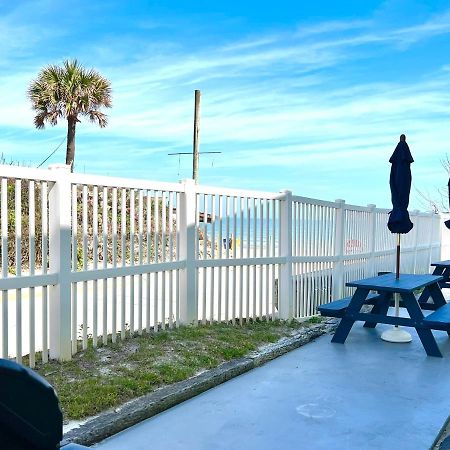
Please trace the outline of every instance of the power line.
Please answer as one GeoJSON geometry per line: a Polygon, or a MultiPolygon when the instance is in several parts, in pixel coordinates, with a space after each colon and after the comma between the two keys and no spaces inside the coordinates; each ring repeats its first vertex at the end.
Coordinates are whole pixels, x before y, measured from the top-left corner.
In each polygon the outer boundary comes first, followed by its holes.
{"type": "Polygon", "coordinates": [[[66,137],[64,137],[60,144],[56,147],[56,149],[51,152],[48,157],[43,160],[37,167],[38,168],[42,166],[49,158],[55,154],[58,149],[59,149],[66,139],[66,137]]]}

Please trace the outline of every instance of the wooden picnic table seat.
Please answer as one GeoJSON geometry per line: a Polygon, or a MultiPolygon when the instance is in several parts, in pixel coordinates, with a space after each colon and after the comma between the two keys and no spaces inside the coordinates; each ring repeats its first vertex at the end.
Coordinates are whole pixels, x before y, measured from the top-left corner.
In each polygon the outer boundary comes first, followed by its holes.
{"type": "Polygon", "coordinates": [[[446,331],[450,331],[450,303],[448,303],[442,306],[441,306],[432,313],[425,317],[423,321],[433,329],[437,329],[446,331]]]}
{"type": "MultiPolygon", "coordinates": [[[[342,318],[343,317],[348,306],[353,296],[349,296],[342,299],[338,300],[325,304],[319,306],[318,309],[322,316],[342,318]]],[[[365,304],[373,305],[380,296],[379,294],[369,294],[365,302],[365,304]]]]}

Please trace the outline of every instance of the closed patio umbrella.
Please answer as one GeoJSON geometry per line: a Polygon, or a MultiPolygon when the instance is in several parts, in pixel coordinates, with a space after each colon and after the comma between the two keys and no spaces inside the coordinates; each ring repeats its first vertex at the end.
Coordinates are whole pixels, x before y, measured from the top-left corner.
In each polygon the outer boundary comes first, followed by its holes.
{"type": "Polygon", "coordinates": [[[405,135],[402,134],[394,152],[389,160],[391,164],[390,181],[391,197],[393,208],[389,214],[388,227],[391,232],[398,234],[397,247],[397,255],[396,278],[399,278],[400,252],[400,234],[407,234],[413,227],[407,210],[409,203],[409,199],[412,177],[411,175],[410,164],[414,161],[408,146],[405,135]]]}
{"type": "MultiPolygon", "coordinates": [[[[400,235],[408,233],[413,228],[413,224],[410,219],[408,211],[409,199],[412,179],[410,165],[414,161],[412,156],[404,134],[402,134],[398,143],[389,161],[391,163],[390,180],[391,197],[393,208],[389,214],[388,227],[391,232],[397,234],[396,274],[396,279],[400,278],[400,235]]],[[[411,342],[411,335],[397,326],[392,329],[387,331],[382,334],[382,339],[392,342],[411,342]]],[[[399,301],[396,295],[396,314],[398,317],[399,311],[399,301]]]]}

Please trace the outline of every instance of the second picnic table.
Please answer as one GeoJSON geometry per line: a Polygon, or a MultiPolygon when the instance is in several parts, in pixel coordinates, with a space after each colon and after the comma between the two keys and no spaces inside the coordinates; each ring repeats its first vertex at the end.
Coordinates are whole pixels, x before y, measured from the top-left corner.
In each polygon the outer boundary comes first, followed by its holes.
{"type": "Polygon", "coordinates": [[[450,260],[444,260],[446,261],[441,261],[433,263],[430,265],[435,267],[433,273],[433,275],[441,275],[443,278],[443,280],[439,282],[440,287],[443,288],[450,288],[450,260]]]}

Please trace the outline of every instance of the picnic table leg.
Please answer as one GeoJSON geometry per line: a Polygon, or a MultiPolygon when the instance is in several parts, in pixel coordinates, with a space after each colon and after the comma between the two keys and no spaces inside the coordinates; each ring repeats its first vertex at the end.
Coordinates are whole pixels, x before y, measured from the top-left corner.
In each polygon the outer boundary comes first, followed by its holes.
{"type": "Polygon", "coordinates": [[[433,284],[428,287],[429,292],[434,304],[439,308],[439,307],[443,306],[447,303],[443,295],[442,291],[437,284],[433,284]]]}
{"type": "Polygon", "coordinates": [[[431,305],[431,304],[435,305],[436,309],[446,304],[446,301],[438,284],[433,284],[425,287],[417,301],[421,306],[426,304],[431,305]],[[432,303],[427,302],[431,297],[432,303]]]}
{"type": "MultiPolygon", "coordinates": [[[[420,326],[416,326],[415,328],[421,341],[424,348],[428,356],[443,357],[436,342],[431,330],[427,328],[421,328],[420,326]]],[[[401,293],[401,296],[404,301],[406,307],[411,318],[414,322],[418,324],[422,322],[423,318],[423,314],[417,301],[415,297],[410,291],[406,293],[401,293]]]]}
{"type": "MultiPolygon", "coordinates": [[[[390,301],[392,297],[392,293],[385,292],[381,294],[380,293],[381,297],[376,302],[371,311],[372,314],[380,314],[386,316],[390,305],[390,301]]],[[[377,324],[377,322],[366,321],[364,324],[364,327],[369,328],[375,328],[377,324]]]]}
{"type": "Polygon", "coordinates": [[[445,284],[449,282],[449,274],[450,276],[449,268],[444,266],[436,266],[433,271],[432,275],[439,275],[443,276],[443,280],[439,282],[439,286],[444,287],[445,287],[445,284]]]}
{"type": "Polygon", "coordinates": [[[370,291],[366,289],[357,288],[351,300],[349,305],[346,310],[345,314],[337,328],[331,342],[336,343],[344,343],[355,321],[353,318],[355,314],[359,312],[367,297],[370,291]]]}
{"type": "Polygon", "coordinates": [[[446,270],[446,268],[442,266],[436,266],[432,274],[435,275],[442,275],[446,270]]]}
{"type": "Polygon", "coordinates": [[[439,274],[443,276],[443,280],[439,282],[439,286],[442,288],[449,288],[450,286],[450,268],[446,267],[445,268],[441,274],[439,274]]]}
{"type": "Polygon", "coordinates": [[[426,304],[431,296],[431,293],[428,286],[426,286],[423,290],[417,301],[418,301],[419,305],[426,304]]]}

